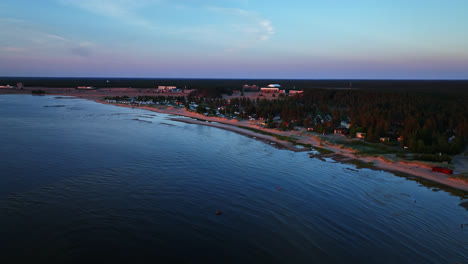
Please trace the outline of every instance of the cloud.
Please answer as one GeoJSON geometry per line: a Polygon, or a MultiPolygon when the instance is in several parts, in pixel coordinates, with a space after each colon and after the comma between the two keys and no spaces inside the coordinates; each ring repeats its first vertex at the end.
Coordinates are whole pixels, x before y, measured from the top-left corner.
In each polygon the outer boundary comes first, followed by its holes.
{"type": "Polygon", "coordinates": [[[0,51],[4,52],[13,53],[22,53],[28,50],[25,48],[16,47],[6,46],[0,46],[0,51]]]}
{"type": "Polygon", "coordinates": [[[245,49],[256,45],[260,42],[269,40],[275,33],[275,31],[270,20],[266,19],[256,12],[238,8],[228,8],[216,6],[209,6],[208,10],[228,17],[232,20],[231,27],[234,28],[238,36],[238,40],[233,47],[226,49],[226,52],[232,52],[245,49]]]}
{"type": "Polygon", "coordinates": [[[128,24],[145,27],[153,29],[155,28],[150,22],[150,21],[138,15],[138,10],[152,4],[162,3],[162,0],[91,0],[57,0],[62,4],[75,7],[83,10],[103,16],[107,17],[116,18],[128,24]]]}
{"type": "Polygon", "coordinates": [[[273,26],[272,26],[270,21],[266,20],[264,20],[260,22],[260,26],[261,24],[262,28],[263,28],[262,33],[259,37],[261,40],[268,40],[271,36],[275,34],[275,32],[273,26]]]}
{"type": "MultiPolygon", "coordinates": [[[[241,8],[224,7],[219,5],[219,0],[78,0],[55,0],[64,5],[79,9],[105,17],[116,19],[126,24],[138,26],[145,30],[162,34],[177,35],[183,38],[193,40],[202,43],[207,39],[211,39],[211,43],[206,43],[213,46],[213,42],[222,42],[225,47],[233,52],[249,48],[270,39],[275,33],[274,28],[271,22],[256,12],[241,8]],[[197,23],[175,26],[163,21],[161,25],[155,25],[156,18],[145,17],[145,10],[161,6],[187,10],[193,9],[192,16],[210,15],[218,17],[212,24],[201,24],[197,23]]],[[[248,0],[224,0],[223,5],[248,6],[248,0]]]]}
{"type": "Polygon", "coordinates": [[[60,41],[67,42],[68,40],[60,36],[52,34],[43,34],[46,36],[52,39],[58,40],[60,41]]]}
{"type": "Polygon", "coordinates": [[[84,41],[74,38],[68,38],[55,33],[50,32],[39,25],[30,21],[14,19],[0,19],[0,30],[4,36],[0,41],[0,51],[7,53],[8,54],[0,54],[1,55],[8,55],[11,53],[15,53],[16,55],[35,56],[41,55],[44,56],[57,56],[67,54],[71,54],[85,57],[92,53],[95,44],[88,41],[84,41]]]}

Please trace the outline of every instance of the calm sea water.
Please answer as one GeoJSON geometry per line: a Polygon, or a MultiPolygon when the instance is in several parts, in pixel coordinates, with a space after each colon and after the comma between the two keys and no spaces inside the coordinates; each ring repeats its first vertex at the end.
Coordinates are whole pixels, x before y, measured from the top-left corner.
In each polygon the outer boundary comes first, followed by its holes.
{"type": "Polygon", "coordinates": [[[442,191],[436,192],[417,183],[388,173],[364,169],[356,170],[353,166],[311,159],[305,154],[276,149],[268,145],[234,133],[214,128],[169,121],[170,116],[146,111],[99,104],[87,100],[55,98],[51,96],[1,95],[0,102],[0,262],[8,263],[24,261],[51,263],[102,261],[107,263],[123,261],[171,262],[308,263],[468,263],[468,224],[468,211],[459,205],[464,199],[442,191]]]}

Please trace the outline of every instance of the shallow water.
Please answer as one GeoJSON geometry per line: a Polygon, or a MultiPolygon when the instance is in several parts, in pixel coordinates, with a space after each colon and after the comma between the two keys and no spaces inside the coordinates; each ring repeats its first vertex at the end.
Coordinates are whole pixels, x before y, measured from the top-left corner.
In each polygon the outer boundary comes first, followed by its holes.
{"type": "Polygon", "coordinates": [[[1,95],[0,100],[0,241],[1,247],[0,261],[68,262],[107,261],[157,261],[270,263],[468,263],[468,210],[458,205],[466,200],[443,191],[435,192],[415,182],[384,172],[363,169],[355,170],[354,166],[308,158],[308,154],[282,150],[240,135],[216,128],[171,121],[170,116],[137,109],[124,108],[77,99],[66,99],[49,96],[1,95]]]}

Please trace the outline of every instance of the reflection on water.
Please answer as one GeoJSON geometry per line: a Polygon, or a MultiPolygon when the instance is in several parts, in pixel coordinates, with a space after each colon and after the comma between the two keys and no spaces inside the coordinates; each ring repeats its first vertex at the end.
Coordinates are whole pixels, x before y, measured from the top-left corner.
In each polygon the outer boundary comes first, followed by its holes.
{"type": "Polygon", "coordinates": [[[266,144],[224,130],[172,121],[164,115],[136,109],[122,108],[81,100],[68,100],[63,98],[10,95],[0,97],[0,205],[1,261],[84,262],[95,260],[108,262],[145,260],[150,261],[281,263],[468,263],[468,227],[462,228],[463,223],[468,223],[468,211],[461,206],[467,201],[443,191],[435,192],[412,181],[383,172],[361,169],[349,165],[310,159],[307,154],[278,150],[266,144]],[[48,105],[64,105],[64,107],[42,107],[48,105]],[[150,122],[138,122],[132,119],[146,120],[150,122]]]}

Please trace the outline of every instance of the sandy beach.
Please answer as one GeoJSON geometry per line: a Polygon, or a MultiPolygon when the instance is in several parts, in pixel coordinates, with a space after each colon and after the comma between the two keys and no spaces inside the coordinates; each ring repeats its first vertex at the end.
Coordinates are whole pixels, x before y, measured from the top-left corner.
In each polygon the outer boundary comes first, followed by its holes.
{"type": "MultiPolygon", "coordinates": [[[[165,114],[180,116],[171,118],[171,120],[181,122],[209,126],[231,131],[263,142],[280,149],[285,149],[297,152],[311,151],[310,149],[299,146],[287,141],[281,140],[271,135],[271,134],[295,138],[297,143],[307,144],[333,151],[333,153],[321,155],[320,154],[310,155],[318,158],[329,157],[339,162],[346,163],[352,163],[353,160],[358,160],[365,163],[372,164],[371,168],[390,172],[398,174],[409,175],[427,180],[467,192],[468,192],[468,182],[451,178],[445,174],[432,172],[430,163],[407,161],[400,160],[393,162],[381,157],[360,157],[355,154],[353,149],[343,148],[342,146],[330,144],[320,139],[319,136],[308,133],[304,133],[304,130],[284,131],[280,131],[276,129],[269,129],[261,127],[258,123],[246,120],[241,121],[217,117],[210,117],[193,112],[188,111],[184,108],[177,108],[169,106],[132,106],[120,104],[111,104],[117,106],[137,108],[165,114]],[[252,130],[259,130],[267,133],[267,135],[258,133],[252,130]]],[[[38,89],[47,90],[47,95],[57,95],[72,96],[95,101],[99,103],[107,104],[102,98],[106,96],[117,96],[158,95],[149,89],[127,88],[117,88],[86,91],[69,88],[54,88],[32,87],[25,90],[8,90],[1,91],[2,94],[30,94],[31,90],[38,89]]],[[[456,166],[455,173],[468,173],[468,158],[460,155],[454,158],[454,162],[456,166]]],[[[187,91],[176,94],[174,96],[186,95],[187,91]]]]}

